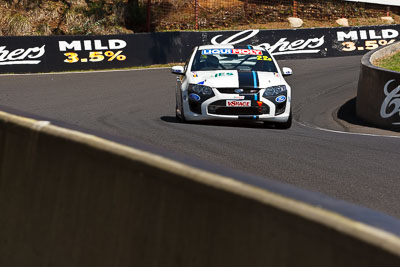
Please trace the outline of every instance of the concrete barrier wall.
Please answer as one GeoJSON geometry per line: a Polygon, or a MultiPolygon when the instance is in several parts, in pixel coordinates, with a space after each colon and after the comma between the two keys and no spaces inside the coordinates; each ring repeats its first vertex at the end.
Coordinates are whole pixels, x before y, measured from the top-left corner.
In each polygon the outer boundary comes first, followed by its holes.
{"type": "Polygon", "coordinates": [[[379,59],[390,55],[400,50],[400,42],[399,42],[368,53],[362,58],[361,65],[357,96],[356,107],[357,116],[367,122],[374,126],[391,130],[400,131],[400,73],[381,68],[374,65],[371,63],[379,59]]]}
{"type": "Polygon", "coordinates": [[[146,152],[127,147],[92,136],[0,112],[0,265],[9,267],[40,266],[76,267],[143,266],[177,267],[268,266],[400,266],[400,241],[398,236],[352,220],[327,210],[291,199],[223,176],[210,173],[146,152]]]}

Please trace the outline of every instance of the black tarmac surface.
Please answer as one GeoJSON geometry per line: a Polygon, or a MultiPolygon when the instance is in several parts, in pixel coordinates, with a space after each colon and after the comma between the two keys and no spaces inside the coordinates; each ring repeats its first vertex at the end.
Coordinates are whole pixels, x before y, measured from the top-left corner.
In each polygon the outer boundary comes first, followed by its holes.
{"type": "Polygon", "coordinates": [[[294,126],[288,130],[280,130],[250,123],[230,124],[180,124],[175,119],[175,76],[171,74],[169,69],[84,73],[4,76],[0,76],[0,106],[48,118],[52,121],[61,122],[121,138],[133,140],[198,160],[210,162],[226,167],[286,183],[380,211],[400,218],[400,138],[340,133],[321,130],[316,127],[339,131],[368,132],[379,134],[389,133],[363,127],[351,114],[359,76],[360,56],[322,59],[281,61],[280,66],[292,67],[294,75],[286,79],[292,85],[293,95],[294,126]],[[334,116],[339,109],[343,122],[334,116]]]}

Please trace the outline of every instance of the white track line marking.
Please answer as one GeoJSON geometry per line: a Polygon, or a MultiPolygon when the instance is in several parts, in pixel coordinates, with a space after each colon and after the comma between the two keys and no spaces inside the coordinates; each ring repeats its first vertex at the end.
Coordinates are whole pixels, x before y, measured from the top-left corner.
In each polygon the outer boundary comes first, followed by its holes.
{"type": "Polygon", "coordinates": [[[399,140],[400,136],[384,135],[371,134],[363,133],[348,132],[333,130],[323,128],[311,125],[304,124],[297,121],[294,121],[298,124],[305,127],[317,130],[328,132],[341,134],[356,135],[362,136],[377,137],[395,138],[399,140]]]}

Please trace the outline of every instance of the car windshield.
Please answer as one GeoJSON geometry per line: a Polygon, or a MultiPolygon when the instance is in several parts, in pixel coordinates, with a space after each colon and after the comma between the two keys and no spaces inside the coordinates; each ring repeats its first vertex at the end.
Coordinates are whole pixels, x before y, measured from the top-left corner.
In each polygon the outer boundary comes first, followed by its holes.
{"type": "Polygon", "coordinates": [[[205,49],[197,51],[190,71],[199,71],[222,70],[254,71],[277,72],[276,66],[270,55],[267,51],[248,49],[205,49]]]}

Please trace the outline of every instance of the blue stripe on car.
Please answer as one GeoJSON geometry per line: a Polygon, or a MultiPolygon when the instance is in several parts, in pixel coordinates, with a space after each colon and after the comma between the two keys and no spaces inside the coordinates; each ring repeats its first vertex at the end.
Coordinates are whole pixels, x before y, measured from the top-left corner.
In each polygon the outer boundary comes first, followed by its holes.
{"type": "Polygon", "coordinates": [[[253,77],[254,88],[257,88],[258,87],[257,80],[258,80],[257,77],[258,79],[256,72],[254,71],[252,71],[253,77]]]}

